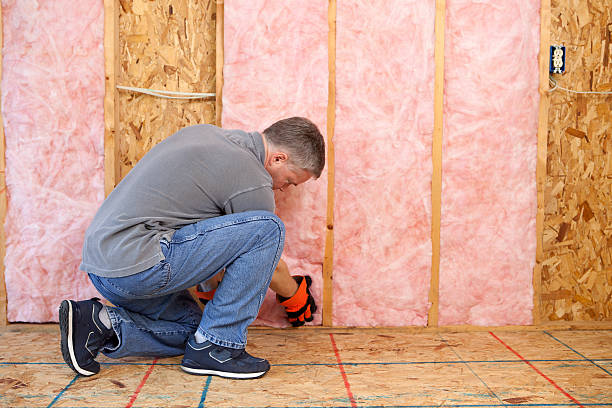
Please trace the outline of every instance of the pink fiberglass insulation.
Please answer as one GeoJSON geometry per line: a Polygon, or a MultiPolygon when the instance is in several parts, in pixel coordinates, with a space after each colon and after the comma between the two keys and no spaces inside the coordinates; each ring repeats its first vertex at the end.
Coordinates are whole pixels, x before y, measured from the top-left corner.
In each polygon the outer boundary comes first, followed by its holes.
{"type": "Polygon", "coordinates": [[[429,305],[428,299],[431,271],[431,199],[434,63],[434,36],[435,0],[376,0],[372,1],[339,1],[337,8],[337,51],[336,72],[337,94],[335,145],[335,223],[333,321],[335,325],[382,326],[426,325],[429,305]]]}
{"type": "Polygon", "coordinates": [[[535,181],[538,102],[539,1],[491,0],[475,2],[471,0],[447,0],[445,67],[445,89],[441,239],[439,323],[443,325],[461,324],[484,325],[529,324],[532,320],[532,273],[535,257],[536,185],[535,181]]]}
{"type": "Polygon", "coordinates": [[[6,180],[8,192],[8,208],[6,220],[6,252],[5,265],[9,321],[25,321],[34,322],[57,321],[57,308],[63,298],[88,298],[96,294],[85,273],[78,270],[84,232],[103,198],[103,105],[104,83],[103,30],[103,2],[99,0],[70,1],[2,0],[4,38],[2,84],[2,111],[6,142],[6,180]]]}
{"type": "MultiPolygon", "coordinates": [[[[327,53],[328,24],[327,19],[327,1],[270,0],[226,1],[224,9],[224,56],[223,127],[263,131],[267,126],[280,119],[293,116],[305,116],[312,120],[325,135],[326,125],[327,91],[328,76],[327,53]]],[[[277,212],[286,225],[286,241],[282,258],[286,261],[292,275],[310,275],[313,279],[313,294],[320,306],[322,285],[321,278],[323,255],[326,202],[326,171],[320,178],[276,194],[277,212]]],[[[278,326],[288,325],[283,308],[276,303],[273,292],[269,291],[256,323],[278,326]]],[[[320,324],[320,307],[312,324],[320,324]]]]}

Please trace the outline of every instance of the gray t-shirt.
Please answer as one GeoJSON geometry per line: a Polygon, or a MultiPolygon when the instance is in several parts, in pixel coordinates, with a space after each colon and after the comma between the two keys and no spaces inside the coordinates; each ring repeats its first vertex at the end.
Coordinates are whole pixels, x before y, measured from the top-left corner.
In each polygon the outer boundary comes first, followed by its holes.
{"type": "Polygon", "coordinates": [[[86,232],[80,269],[89,273],[106,277],[123,277],[140,272],[153,266],[164,258],[160,248],[160,238],[170,239],[175,231],[186,225],[217,216],[253,210],[265,210],[273,212],[275,208],[271,177],[264,167],[265,151],[261,134],[255,132],[249,133],[239,130],[228,130],[209,125],[197,125],[182,129],[151,149],[115,188],[103,203],[86,232]]]}

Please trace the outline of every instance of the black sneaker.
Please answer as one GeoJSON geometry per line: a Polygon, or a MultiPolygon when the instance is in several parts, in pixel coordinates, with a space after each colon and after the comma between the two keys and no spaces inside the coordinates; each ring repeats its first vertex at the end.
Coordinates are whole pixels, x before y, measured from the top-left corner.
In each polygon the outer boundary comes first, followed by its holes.
{"type": "Polygon", "coordinates": [[[96,297],[90,300],[82,301],[63,300],[59,308],[59,321],[61,336],[61,349],[64,360],[75,372],[84,376],[90,376],[99,372],[101,366],[94,360],[99,351],[114,335],[113,328],[109,329],[99,320],[99,313],[103,306],[96,297]]]}
{"type": "Polygon", "coordinates": [[[264,359],[256,358],[250,355],[243,349],[234,349],[216,345],[208,341],[197,344],[193,335],[188,340],[185,353],[181,364],[181,368],[188,373],[198,375],[214,375],[227,378],[238,379],[251,379],[263,376],[270,368],[268,361],[264,359]]]}

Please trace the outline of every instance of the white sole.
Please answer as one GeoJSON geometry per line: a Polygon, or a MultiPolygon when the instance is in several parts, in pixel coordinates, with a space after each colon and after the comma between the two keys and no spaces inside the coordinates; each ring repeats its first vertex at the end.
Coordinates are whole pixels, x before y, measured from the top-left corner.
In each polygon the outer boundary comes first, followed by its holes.
{"type": "Polygon", "coordinates": [[[69,308],[68,323],[68,335],[67,340],[69,352],[72,364],[76,371],[80,374],[86,376],[91,376],[97,373],[91,372],[80,367],[77,362],[74,352],[74,348],[72,339],[73,325],[73,313],[72,302],[68,301],[69,308]]]}
{"type": "Polygon", "coordinates": [[[201,375],[213,375],[226,378],[237,379],[248,379],[257,378],[263,376],[267,371],[258,372],[252,373],[233,373],[213,370],[203,369],[198,369],[187,367],[180,365],[181,369],[188,373],[192,374],[201,375]]]}

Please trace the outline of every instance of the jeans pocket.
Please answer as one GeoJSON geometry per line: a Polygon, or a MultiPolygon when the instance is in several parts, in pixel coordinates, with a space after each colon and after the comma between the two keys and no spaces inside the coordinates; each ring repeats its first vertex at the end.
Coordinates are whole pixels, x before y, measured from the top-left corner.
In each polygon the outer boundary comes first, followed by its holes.
{"type": "Polygon", "coordinates": [[[117,295],[127,298],[145,298],[157,296],[163,293],[171,278],[171,272],[170,263],[161,260],[158,264],[144,271],[124,277],[114,278],[100,278],[101,283],[110,291],[117,295]]]}
{"type": "Polygon", "coordinates": [[[166,238],[161,238],[160,241],[160,247],[161,251],[165,258],[167,258],[169,255],[171,249],[170,242],[165,239],[166,238]]]}

